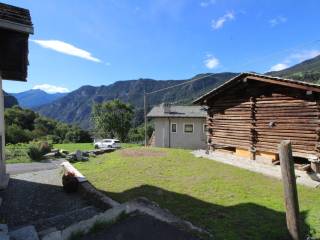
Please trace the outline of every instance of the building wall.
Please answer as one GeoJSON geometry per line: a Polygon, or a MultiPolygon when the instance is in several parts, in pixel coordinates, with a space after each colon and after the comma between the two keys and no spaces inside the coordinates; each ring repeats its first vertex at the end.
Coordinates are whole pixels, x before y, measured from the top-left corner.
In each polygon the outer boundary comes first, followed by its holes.
{"type": "Polygon", "coordinates": [[[312,158],[320,156],[320,147],[318,143],[320,138],[319,123],[320,112],[319,114],[319,94],[289,87],[248,80],[246,83],[240,82],[226,93],[214,98],[208,100],[209,112],[208,122],[210,135],[210,143],[214,146],[228,146],[243,149],[277,154],[279,144],[282,140],[291,139],[293,150],[293,155],[299,157],[312,158]]]}
{"type": "Polygon", "coordinates": [[[184,148],[189,149],[204,149],[207,147],[206,138],[206,134],[203,130],[203,127],[206,122],[206,118],[156,118],[154,119],[155,125],[155,146],[158,147],[184,148]],[[193,124],[194,126],[193,133],[184,133],[184,124],[193,124]],[[177,132],[172,134],[170,127],[172,123],[177,123],[177,132]]]}

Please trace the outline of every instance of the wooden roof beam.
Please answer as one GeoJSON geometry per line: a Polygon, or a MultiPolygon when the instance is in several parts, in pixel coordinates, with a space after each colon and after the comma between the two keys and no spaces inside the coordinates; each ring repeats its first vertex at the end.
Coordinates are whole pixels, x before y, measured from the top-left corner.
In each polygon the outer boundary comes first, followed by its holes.
{"type": "Polygon", "coordinates": [[[252,76],[248,76],[244,78],[247,80],[254,80],[269,83],[283,86],[292,87],[297,89],[306,90],[304,91],[320,92],[320,88],[315,87],[311,86],[308,86],[292,82],[288,81],[277,80],[268,78],[269,79],[265,78],[252,76]]]}

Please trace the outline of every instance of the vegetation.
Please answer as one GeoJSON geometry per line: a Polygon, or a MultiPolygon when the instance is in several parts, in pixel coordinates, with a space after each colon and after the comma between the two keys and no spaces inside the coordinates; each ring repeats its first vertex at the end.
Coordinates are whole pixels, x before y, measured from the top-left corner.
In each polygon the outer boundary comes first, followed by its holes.
{"type": "Polygon", "coordinates": [[[81,129],[80,127],[74,125],[70,125],[63,123],[41,116],[33,111],[28,109],[23,109],[18,106],[14,106],[5,110],[6,138],[6,143],[16,144],[17,143],[26,143],[30,141],[43,140],[50,141],[54,143],[73,142],[88,142],[92,141],[89,132],[81,129]]]}
{"type": "MultiPolygon", "coordinates": [[[[144,196],[156,202],[182,218],[190,221],[196,225],[206,229],[213,235],[214,239],[288,239],[288,234],[286,229],[282,183],[278,180],[245,170],[210,160],[196,158],[186,150],[173,149],[143,148],[136,147],[117,151],[106,156],[100,156],[87,162],[76,163],[76,167],[98,188],[117,201],[124,202],[139,196],[144,196]],[[109,161],[104,161],[107,157],[109,161]]],[[[312,189],[298,185],[298,190],[303,230],[305,235],[311,234],[315,237],[320,237],[320,206],[319,189],[312,189]]]]}
{"type": "MultiPolygon", "coordinates": [[[[144,143],[145,135],[145,130],[144,125],[142,125],[140,126],[135,128],[131,128],[129,131],[128,136],[128,141],[132,143],[144,143]]],[[[151,125],[153,124],[148,123],[147,128],[147,133],[148,139],[150,138],[154,130],[154,127],[151,125]]]]}
{"type": "Polygon", "coordinates": [[[46,154],[50,152],[51,152],[52,146],[46,142],[42,142],[38,143],[34,143],[29,146],[27,153],[31,160],[38,161],[42,160],[42,159],[44,156],[46,154]]]}
{"type": "Polygon", "coordinates": [[[6,163],[28,163],[32,161],[28,155],[29,144],[7,144],[5,148],[6,163]]]}
{"type": "Polygon", "coordinates": [[[128,133],[131,127],[133,115],[133,107],[120,101],[120,100],[116,99],[116,100],[109,101],[99,104],[93,105],[92,118],[95,130],[95,133],[99,136],[103,138],[117,138],[124,143],[127,139],[128,133]]]}
{"type": "Polygon", "coordinates": [[[280,71],[268,73],[274,76],[284,77],[286,78],[290,78],[303,81],[315,83],[320,83],[320,56],[317,56],[317,57],[310,59],[291,67],[280,71]]]}

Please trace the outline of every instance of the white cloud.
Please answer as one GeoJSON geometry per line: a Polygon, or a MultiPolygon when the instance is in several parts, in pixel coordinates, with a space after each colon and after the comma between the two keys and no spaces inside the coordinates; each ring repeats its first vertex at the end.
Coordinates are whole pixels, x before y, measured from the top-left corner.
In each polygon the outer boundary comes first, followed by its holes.
{"type": "Polygon", "coordinates": [[[211,55],[207,55],[207,57],[204,61],[205,66],[209,69],[211,69],[215,68],[220,64],[219,60],[215,57],[211,55]]]}
{"type": "Polygon", "coordinates": [[[88,60],[96,62],[101,62],[101,60],[97,58],[93,57],[91,53],[85,50],[75,47],[75,46],[65,42],[57,40],[30,40],[33,42],[41,46],[42,47],[50,49],[61,53],[78,57],[88,60]]]}
{"type": "Polygon", "coordinates": [[[200,6],[203,7],[207,7],[211,5],[215,4],[216,0],[204,0],[200,2],[200,6]]]}
{"type": "Polygon", "coordinates": [[[66,93],[70,91],[66,88],[52,85],[48,84],[40,84],[42,85],[37,85],[32,88],[35,89],[39,89],[44,91],[48,93],[66,93]]]}
{"type": "Polygon", "coordinates": [[[212,20],[211,25],[214,30],[216,30],[222,28],[226,21],[230,21],[234,19],[235,17],[233,13],[232,12],[228,12],[223,16],[221,17],[216,20],[212,20]]]}
{"type": "Polygon", "coordinates": [[[289,57],[291,60],[296,60],[300,62],[304,61],[308,59],[313,58],[319,55],[320,55],[320,50],[305,50],[303,51],[291,54],[289,57]]]}
{"type": "Polygon", "coordinates": [[[316,56],[320,55],[320,50],[316,50],[315,49],[311,50],[304,50],[292,53],[288,56],[281,62],[273,66],[268,70],[271,71],[279,71],[289,67],[290,65],[302,62],[308,59],[316,57],[316,56]]]}
{"type": "Polygon", "coordinates": [[[270,20],[269,21],[269,25],[270,23],[271,27],[273,27],[279,24],[284,23],[287,21],[287,18],[282,16],[278,16],[270,20]]]}
{"type": "Polygon", "coordinates": [[[287,64],[283,63],[279,63],[271,67],[269,71],[279,71],[285,69],[289,67],[287,64]]]}

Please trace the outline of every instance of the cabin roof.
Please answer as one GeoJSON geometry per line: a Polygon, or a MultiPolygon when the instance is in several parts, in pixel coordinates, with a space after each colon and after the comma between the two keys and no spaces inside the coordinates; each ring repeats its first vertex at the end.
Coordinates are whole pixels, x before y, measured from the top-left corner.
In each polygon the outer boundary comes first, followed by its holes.
{"type": "Polygon", "coordinates": [[[206,99],[211,98],[221,93],[222,92],[226,91],[240,81],[247,80],[247,79],[251,80],[264,82],[272,84],[280,85],[290,87],[307,91],[320,92],[320,85],[301,81],[271,76],[254,73],[244,72],[231,79],[227,81],[223,84],[205,94],[197,99],[192,103],[197,104],[203,104],[206,99]]]}
{"type": "Polygon", "coordinates": [[[161,106],[156,106],[151,109],[147,116],[148,117],[156,118],[157,117],[175,117],[194,118],[200,118],[204,117],[205,118],[207,114],[205,110],[200,106],[182,106],[172,105],[169,107],[169,111],[167,112],[164,111],[163,105],[159,105],[161,106]]]}
{"type": "Polygon", "coordinates": [[[29,10],[22,8],[17,7],[2,3],[0,3],[0,28],[2,28],[20,32],[31,34],[33,34],[33,24],[32,24],[29,10]]]}

